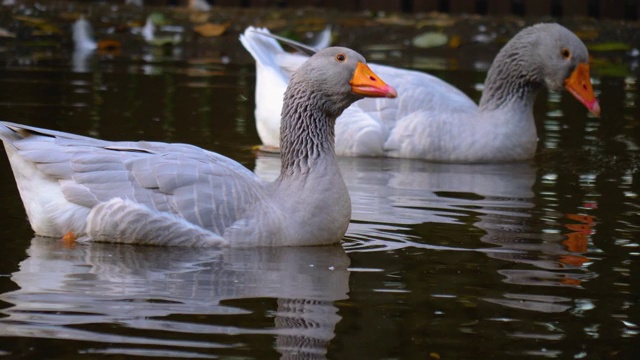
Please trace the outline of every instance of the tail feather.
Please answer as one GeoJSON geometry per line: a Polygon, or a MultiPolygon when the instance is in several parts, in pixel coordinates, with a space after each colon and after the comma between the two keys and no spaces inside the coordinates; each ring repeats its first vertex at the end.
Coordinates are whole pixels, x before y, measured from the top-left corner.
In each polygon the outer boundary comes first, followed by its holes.
{"type": "Polygon", "coordinates": [[[261,33],[270,34],[269,30],[265,28],[256,28],[250,25],[240,36],[240,41],[245,48],[252,56],[256,62],[257,66],[263,66],[275,68],[279,67],[276,60],[278,54],[284,53],[283,49],[274,38],[267,36],[261,35],[261,33]]]}
{"type": "Polygon", "coordinates": [[[255,115],[257,131],[263,144],[267,146],[279,147],[280,116],[283,100],[283,96],[291,76],[308,58],[310,52],[315,54],[316,50],[310,47],[272,34],[266,28],[256,28],[249,26],[240,37],[241,43],[253,57],[256,63],[255,115]],[[303,51],[305,55],[285,52],[278,41],[303,51]]]}

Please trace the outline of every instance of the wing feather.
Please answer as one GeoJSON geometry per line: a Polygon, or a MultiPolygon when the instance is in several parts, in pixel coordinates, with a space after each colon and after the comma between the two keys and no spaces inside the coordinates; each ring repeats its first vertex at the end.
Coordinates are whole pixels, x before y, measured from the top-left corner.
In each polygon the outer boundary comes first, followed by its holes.
{"type": "MultiPolygon", "coordinates": [[[[91,208],[114,199],[128,200],[125,207],[134,209],[129,205],[136,204],[152,212],[167,212],[199,227],[220,235],[254,204],[256,199],[263,196],[265,191],[262,183],[252,172],[229,158],[187,144],[169,144],[157,142],[109,142],[70,134],[7,123],[7,128],[1,130],[0,136],[14,148],[20,156],[32,163],[45,175],[58,181],[63,195],[68,202],[91,208]]],[[[163,225],[172,222],[173,218],[162,219],[163,225]]],[[[152,218],[147,213],[145,218],[152,218]]],[[[143,232],[151,230],[138,229],[143,232]]],[[[103,225],[96,228],[104,229],[103,225]]]]}

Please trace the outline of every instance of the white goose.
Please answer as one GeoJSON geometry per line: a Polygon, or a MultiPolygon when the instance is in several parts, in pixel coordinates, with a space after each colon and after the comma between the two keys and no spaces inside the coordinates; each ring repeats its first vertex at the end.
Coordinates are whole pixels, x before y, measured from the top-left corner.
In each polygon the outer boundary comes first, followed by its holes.
{"type": "MultiPolygon", "coordinates": [[[[479,106],[457,88],[431,75],[416,71],[371,64],[371,68],[382,77],[392,82],[400,95],[397,101],[382,99],[368,99],[350,106],[336,121],[336,154],[346,156],[381,156],[423,159],[442,162],[497,162],[522,160],[534,157],[537,144],[537,136],[533,113],[533,106],[537,92],[543,85],[555,91],[565,88],[595,115],[599,116],[600,108],[593,91],[590,79],[587,49],[574,33],[557,24],[539,24],[524,29],[505,45],[496,57],[488,73],[479,106]]],[[[291,74],[307,56],[286,53],[273,37],[264,35],[269,30],[248,27],[239,39],[256,61],[256,103],[255,116],[258,134],[266,147],[278,147],[280,115],[283,93],[291,74]]]]}
{"type": "Polygon", "coordinates": [[[336,162],[334,150],[334,122],[343,110],[358,99],[377,96],[396,97],[396,91],[378,78],[367,66],[362,56],[347,48],[328,48],[319,52],[302,65],[292,77],[284,97],[281,148],[282,163],[281,174],[274,182],[264,182],[237,162],[218,154],[189,145],[152,142],[111,142],[55,131],[8,123],[0,123],[0,131],[29,220],[34,231],[41,236],[59,237],[71,234],[81,240],[168,245],[211,246],[273,246],[326,244],[338,242],[347,229],[351,213],[350,198],[336,162]]]}

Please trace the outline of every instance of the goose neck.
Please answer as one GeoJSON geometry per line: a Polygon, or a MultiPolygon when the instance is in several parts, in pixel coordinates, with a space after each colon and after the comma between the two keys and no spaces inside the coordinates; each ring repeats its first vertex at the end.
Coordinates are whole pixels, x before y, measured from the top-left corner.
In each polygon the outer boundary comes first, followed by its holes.
{"type": "Polygon", "coordinates": [[[295,174],[304,174],[309,172],[318,161],[335,161],[334,145],[335,137],[334,129],[335,117],[330,115],[323,111],[318,97],[311,92],[298,88],[297,91],[286,91],[282,112],[281,135],[280,141],[282,164],[280,178],[291,176],[295,174]]]}
{"type": "Polygon", "coordinates": [[[543,84],[543,79],[539,69],[535,65],[532,60],[533,56],[526,47],[510,46],[502,50],[497,56],[489,70],[485,83],[485,87],[479,105],[480,111],[489,111],[514,106],[526,109],[532,109],[538,91],[543,84]]]}

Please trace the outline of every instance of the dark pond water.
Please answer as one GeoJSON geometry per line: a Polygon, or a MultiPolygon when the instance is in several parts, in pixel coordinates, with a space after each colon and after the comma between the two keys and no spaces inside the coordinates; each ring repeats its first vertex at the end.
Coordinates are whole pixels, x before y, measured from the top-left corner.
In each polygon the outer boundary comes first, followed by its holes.
{"type": "MultiPolygon", "coordinates": [[[[33,238],[5,156],[0,157],[0,236],[3,246],[0,267],[0,355],[20,359],[95,358],[114,357],[262,359],[477,359],[486,358],[629,359],[640,356],[640,169],[639,164],[640,122],[638,73],[631,57],[621,52],[609,55],[609,67],[593,64],[593,76],[604,116],[593,119],[579,103],[566,94],[540,93],[535,109],[540,139],[538,156],[531,162],[500,165],[452,165],[393,159],[341,159],[341,168],[353,198],[353,218],[342,244],[330,247],[225,250],[142,247],[99,244],[67,247],[57,239],[33,238]]],[[[69,47],[3,41],[0,66],[0,119],[114,140],[141,139],[190,143],[229,155],[267,179],[276,177],[280,159],[251,151],[258,143],[253,116],[255,73],[252,61],[237,44],[237,32],[212,41],[217,47],[160,49],[144,45],[119,55],[74,55],[69,47]]],[[[500,46],[493,44],[469,46],[434,54],[386,46],[362,48],[366,56],[433,72],[478,99],[487,64],[500,46]]],[[[353,41],[353,33],[342,30],[345,41],[353,41]]]]}

